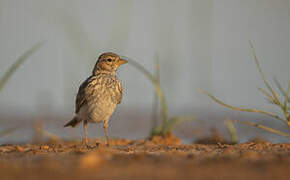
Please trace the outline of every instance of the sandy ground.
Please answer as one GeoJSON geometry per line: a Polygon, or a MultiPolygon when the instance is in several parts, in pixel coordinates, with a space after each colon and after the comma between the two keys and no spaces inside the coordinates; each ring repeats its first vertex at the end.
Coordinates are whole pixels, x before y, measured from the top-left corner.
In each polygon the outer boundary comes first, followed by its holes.
{"type": "Polygon", "coordinates": [[[36,144],[0,145],[0,169],[1,179],[5,180],[14,179],[91,179],[194,179],[276,179],[290,179],[290,144],[272,144],[268,142],[251,142],[235,145],[223,144],[219,143],[215,144],[195,144],[185,145],[181,144],[180,140],[172,136],[165,138],[157,137],[151,140],[136,140],[134,141],[123,139],[112,140],[110,148],[106,146],[103,141],[96,139],[90,141],[89,147],[85,146],[82,142],[52,142],[36,144]]]}

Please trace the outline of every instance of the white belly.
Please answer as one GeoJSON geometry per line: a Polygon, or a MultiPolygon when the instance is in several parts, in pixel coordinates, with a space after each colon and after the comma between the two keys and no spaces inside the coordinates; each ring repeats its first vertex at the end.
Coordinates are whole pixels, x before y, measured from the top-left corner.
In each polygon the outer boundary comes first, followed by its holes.
{"type": "Polygon", "coordinates": [[[116,104],[108,102],[99,102],[97,103],[88,105],[84,105],[80,110],[80,111],[78,115],[82,120],[85,120],[92,123],[99,123],[104,121],[108,121],[115,110],[116,106],[116,104]]]}

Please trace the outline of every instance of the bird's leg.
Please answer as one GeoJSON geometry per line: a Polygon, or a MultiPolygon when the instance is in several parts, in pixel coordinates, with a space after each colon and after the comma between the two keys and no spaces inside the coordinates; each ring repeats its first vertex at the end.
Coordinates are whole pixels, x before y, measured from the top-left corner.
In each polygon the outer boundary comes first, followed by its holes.
{"type": "Polygon", "coordinates": [[[108,147],[110,144],[110,142],[108,130],[108,121],[104,121],[104,129],[106,137],[106,143],[108,147]]]}
{"type": "Polygon", "coordinates": [[[85,119],[83,122],[84,133],[85,135],[84,141],[86,145],[88,145],[88,141],[87,132],[87,122],[85,119]]]}

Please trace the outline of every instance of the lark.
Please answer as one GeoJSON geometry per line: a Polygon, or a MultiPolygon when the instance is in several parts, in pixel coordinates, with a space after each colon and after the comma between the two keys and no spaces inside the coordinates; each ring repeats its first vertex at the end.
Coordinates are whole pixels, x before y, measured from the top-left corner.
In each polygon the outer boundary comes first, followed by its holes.
{"type": "Polygon", "coordinates": [[[100,55],[92,72],[92,75],[83,82],[79,88],[75,103],[75,115],[73,119],[63,126],[65,127],[69,126],[76,127],[79,123],[83,122],[83,125],[85,136],[84,142],[88,145],[87,126],[88,123],[99,123],[103,122],[104,132],[105,132],[106,140],[107,145],[109,145],[109,138],[108,127],[109,121],[111,116],[115,110],[117,105],[121,103],[122,97],[123,92],[121,83],[116,76],[116,72],[120,65],[127,63],[127,60],[121,58],[115,53],[108,52],[100,55]]]}

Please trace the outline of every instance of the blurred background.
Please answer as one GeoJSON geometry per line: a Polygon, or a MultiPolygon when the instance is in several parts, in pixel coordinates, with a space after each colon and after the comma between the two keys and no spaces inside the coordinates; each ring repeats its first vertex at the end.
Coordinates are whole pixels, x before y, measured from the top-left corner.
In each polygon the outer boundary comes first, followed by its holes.
{"type": "MultiPolygon", "coordinates": [[[[255,120],[267,123],[283,130],[283,125],[264,116],[230,111],[221,107],[199,92],[198,87],[213,93],[217,97],[232,105],[263,109],[270,111],[276,110],[258,92],[257,87],[263,87],[263,82],[258,73],[249,44],[249,39],[253,42],[256,52],[267,78],[271,80],[276,76],[285,88],[290,76],[289,70],[290,64],[290,0],[284,0],[150,0],[24,0],[0,0],[0,78],[11,65],[27,50],[37,43],[44,41],[44,45],[38,50],[20,67],[0,93],[0,130],[13,127],[21,127],[18,131],[0,140],[0,142],[16,142],[30,140],[34,132],[30,129],[35,121],[42,122],[45,129],[52,133],[65,138],[81,138],[82,129],[63,128],[63,124],[74,116],[74,102],[79,86],[90,74],[98,56],[103,52],[110,51],[134,59],[153,73],[156,58],[160,60],[161,85],[168,100],[169,116],[187,114],[196,116],[198,120],[180,125],[176,132],[179,137],[190,140],[210,133],[210,128],[214,127],[224,131],[224,119],[255,120]]],[[[117,109],[111,120],[110,131],[111,136],[135,139],[148,136],[151,124],[152,105],[154,96],[153,86],[144,75],[129,64],[120,68],[118,74],[123,84],[124,94],[122,103],[117,109]]],[[[257,133],[275,142],[290,140],[248,127],[240,126],[238,130],[243,141],[257,133]]],[[[89,137],[103,136],[102,125],[89,125],[89,137]]]]}

